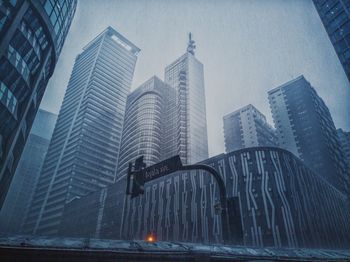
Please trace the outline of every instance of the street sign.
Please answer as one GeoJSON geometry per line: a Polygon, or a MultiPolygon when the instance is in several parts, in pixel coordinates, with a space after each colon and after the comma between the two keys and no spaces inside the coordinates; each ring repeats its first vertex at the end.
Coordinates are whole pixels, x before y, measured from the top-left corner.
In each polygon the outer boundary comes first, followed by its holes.
{"type": "Polygon", "coordinates": [[[131,195],[132,198],[137,196],[143,194],[144,188],[145,183],[160,177],[167,175],[176,171],[182,168],[182,163],[180,158],[177,154],[177,156],[172,157],[154,165],[149,167],[145,168],[145,164],[143,162],[143,157],[138,158],[135,162],[134,170],[133,171],[131,165],[129,166],[128,175],[128,179],[127,194],[131,195]]]}
{"type": "Polygon", "coordinates": [[[172,157],[154,165],[144,169],[139,172],[141,172],[143,177],[144,177],[144,182],[147,182],[166,175],[174,172],[182,168],[182,163],[180,158],[177,154],[177,156],[172,157]]]}

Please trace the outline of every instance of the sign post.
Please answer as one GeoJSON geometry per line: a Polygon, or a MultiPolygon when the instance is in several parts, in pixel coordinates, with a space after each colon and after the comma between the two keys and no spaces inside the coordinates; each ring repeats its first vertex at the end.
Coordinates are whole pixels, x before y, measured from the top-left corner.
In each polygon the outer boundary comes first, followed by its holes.
{"type": "Polygon", "coordinates": [[[217,209],[221,211],[222,227],[222,231],[224,242],[228,243],[231,237],[231,233],[229,221],[228,217],[227,202],[226,190],[224,182],[222,178],[219,174],[213,167],[203,164],[199,164],[189,165],[183,166],[180,158],[178,155],[173,157],[151,166],[146,168],[146,166],[143,162],[143,156],[139,157],[135,162],[134,167],[131,162],[129,165],[126,194],[131,196],[131,198],[137,197],[144,192],[143,188],[145,183],[164,176],[177,171],[193,170],[197,170],[199,169],[207,171],[209,174],[213,175],[218,185],[220,196],[220,203],[221,207],[217,209]]]}

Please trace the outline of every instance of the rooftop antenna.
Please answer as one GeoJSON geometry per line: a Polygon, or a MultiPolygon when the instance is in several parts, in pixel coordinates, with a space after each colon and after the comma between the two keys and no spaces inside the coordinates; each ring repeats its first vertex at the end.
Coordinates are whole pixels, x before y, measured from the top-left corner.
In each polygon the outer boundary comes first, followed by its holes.
{"type": "Polygon", "coordinates": [[[187,48],[187,52],[192,53],[190,54],[195,55],[194,50],[196,47],[195,42],[196,41],[192,40],[192,34],[190,31],[189,36],[189,40],[187,48]]]}

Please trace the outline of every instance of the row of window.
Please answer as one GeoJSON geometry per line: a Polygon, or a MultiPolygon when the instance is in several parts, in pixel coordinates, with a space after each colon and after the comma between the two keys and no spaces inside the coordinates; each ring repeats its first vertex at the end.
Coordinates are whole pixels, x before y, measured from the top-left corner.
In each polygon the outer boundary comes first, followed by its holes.
{"type": "Polygon", "coordinates": [[[57,43],[58,48],[57,52],[59,53],[64,41],[64,36],[67,32],[69,26],[75,9],[76,1],[68,0],[41,0],[44,7],[45,11],[49,17],[52,25],[56,34],[57,43]]]}
{"type": "Polygon", "coordinates": [[[11,16],[13,9],[15,6],[17,2],[16,0],[12,0],[8,1],[0,1],[0,33],[1,31],[7,22],[8,21],[11,19],[11,16]]]}
{"type": "MultiPolygon", "coordinates": [[[[40,46],[44,44],[45,42],[45,38],[43,35],[41,38],[39,43],[39,41],[35,34],[26,24],[23,20],[20,27],[20,29],[21,31],[31,45],[39,61],[41,57],[40,46]],[[40,43],[42,44],[39,44],[40,43]]],[[[46,43],[45,47],[47,45],[47,41],[46,43]]]]}
{"type": "Polygon", "coordinates": [[[66,18],[68,9],[67,6],[67,1],[61,1],[47,0],[45,4],[44,3],[44,8],[47,14],[50,18],[50,20],[55,29],[56,34],[58,34],[59,30],[62,26],[63,23],[66,18]]]}
{"type": "Polygon", "coordinates": [[[15,115],[16,110],[17,106],[18,103],[16,98],[12,92],[10,90],[4,83],[0,81],[0,100],[3,105],[11,112],[11,114],[15,115]]]}
{"type": "Polygon", "coordinates": [[[30,71],[26,62],[25,61],[17,51],[10,45],[9,44],[8,53],[8,60],[15,66],[18,71],[22,76],[24,80],[28,83],[29,81],[29,77],[30,71]]]}

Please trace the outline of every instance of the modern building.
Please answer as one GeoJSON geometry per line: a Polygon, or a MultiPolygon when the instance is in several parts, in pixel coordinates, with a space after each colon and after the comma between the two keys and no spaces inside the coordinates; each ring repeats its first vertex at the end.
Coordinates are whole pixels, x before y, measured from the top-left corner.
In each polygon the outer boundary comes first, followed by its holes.
{"type": "Polygon", "coordinates": [[[42,0],[38,1],[20,0],[0,1],[0,209],[4,201],[19,160],[48,82],[52,75],[75,12],[77,1],[67,0],[42,0]]]}
{"type": "Polygon", "coordinates": [[[266,117],[260,111],[256,109],[253,105],[250,104],[222,117],[223,118],[224,134],[225,148],[227,153],[232,151],[250,147],[265,146],[278,146],[278,140],[274,129],[271,125],[267,123],[266,117]]]}
{"type": "Polygon", "coordinates": [[[345,73],[350,81],[350,14],[350,2],[347,0],[313,0],[314,5],[317,11],[327,32],[336,52],[343,66],[345,73]]]}
{"type": "MultiPolygon", "coordinates": [[[[204,82],[203,64],[195,57],[194,52],[195,46],[190,34],[187,52],[165,68],[165,76],[164,81],[177,90],[177,114],[178,120],[177,137],[172,138],[178,142],[177,154],[181,157],[183,163],[195,163],[208,158],[207,124],[206,119],[205,91],[204,82]]],[[[166,157],[170,157],[173,155],[169,155],[166,157]]]]}
{"type": "Polygon", "coordinates": [[[26,143],[9,190],[2,208],[0,212],[0,232],[5,233],[18,233],[21,231],[21,227],[29,208],[31,198],[32,198],[40,173],[41,169],[51,138],[55,124],[57,119],[57,115],[41,109],[39,109],[26,143]]]}
{"type": "MultiPolygon", "coordinates": [[[[174,117],[176,112],[176,90],[166,84],[155,75],[130,94],[127,99],[126,109],[120,150],[119,155],[117,176],[118,180],[127,174],[128,166],[129,162],[133,162],[137,157],[144,156],[144,162],[149,166],[161,161],[167,155],[172,154],[167,152],[169,148],[175,150],[177,143],[170,144],[177,141],[168,138],[176,135],[175,130],[176,122],[177,118],[174,117]]],[[[176,150],[173,154],[176,155],[176,150]]]]}
{"type": "MultiPolygon", "coordinates": [[[[299,159],[284,149],[268,147],[257,147],[235,151],[208,159],[202,162],[215,168],[224,179],[228,197],[234,197],[237,209],[234,225],[241,229],[241,234],[233,234],[233,238],[241,237],[241,244],[248,246],[273,247],[303,247],[348,248],[350,244],[350,234],[348,201],[346,196],[322,178],[315,174],[299,159]]],[[[145,194],[128,200],[124,210],[123,196],[125,196],[125,187],[117,183],[67,204],[60,234],[64,236],[118,239],[144,239],[151,232],[156,235],[157,240],[164,241],[212,243],[222,243],[221,215],[214,209],[219,200],[218,187],[215,180],[205,171],[196,170],[176,172],[145,184],[145,194]],[[121,227],[122,215],[125,222],[121,227]]]]}
{"type": "Polygon", "coordinates": [[[120,239],[120,229],[122,222],[123,207],[125,200],[126,184],[124,180],[121,180],[102,189],[91,193],[79,199],[76,199],[66,204],[64,211],[62,220],[58,234],[61,237],[70,237],[68,236],[76,237],[97,238],[120,239]]]}
{"type": "Polygon", "coordinates": [[[50,145],[43,166],[41,174],[24,228],[26,233],[54,235],[60,223],[65,203],[78,198],[114,182],[116,178],[116,170],[127,96],[129,94],[138,52],[141,50],[110,26],[83,48],[82,53],[77,56],[58,118],[50,145]]]}
{"type": "Polygon", "coordinates": [[[337,129],[337,133],[338,135],[339,141],[343,150],[343,153],[347,163],[348,168],[350,168],[350,132],[347,132],[341,129],[337,129]]]}
{"type": "Polygon", "coordinates": [[[342,191],[349,192],[349,175],[342,150],[332,118],[327,106],[311,85],[302,75],[268,92],[268,97],[279,142],[279,146],[288,150],[300,158],[317,174],[323,177],[330,183],[342,191]]]}

